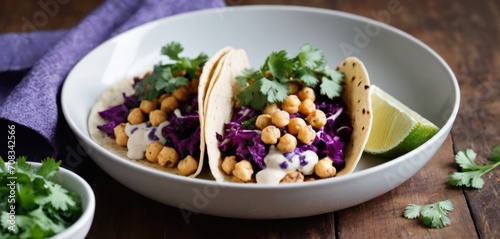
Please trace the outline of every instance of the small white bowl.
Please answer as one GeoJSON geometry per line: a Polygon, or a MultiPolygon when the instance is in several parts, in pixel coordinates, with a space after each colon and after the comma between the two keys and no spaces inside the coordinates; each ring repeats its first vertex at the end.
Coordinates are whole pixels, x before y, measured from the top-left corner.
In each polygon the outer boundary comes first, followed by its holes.
{"type": "MultiPolygon", "coordinates": [[[[50,180],[59,184],[64,188],[70,191],[76,192],[81,197],[82,209],[82,214],[78,220],[63,231],[50,238],[53,239],[84,239],[89,231],[94,217],[95,207],[95,196],[93,191],[89,184],[81,177],[73,172],[59,166],[59,171],[50,180]]],[[[38,169],[41,165],[41,163],[35,162],[28,162],[34,169],[38,169]]]]}

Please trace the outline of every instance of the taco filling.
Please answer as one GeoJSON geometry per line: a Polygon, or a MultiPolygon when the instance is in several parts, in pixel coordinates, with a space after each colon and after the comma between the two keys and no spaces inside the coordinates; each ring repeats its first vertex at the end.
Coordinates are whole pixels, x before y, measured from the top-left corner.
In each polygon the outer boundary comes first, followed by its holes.
{"type": "MultiPolygon", "coordinates": [[[[303,46],[297,56],[290,59],[285,51],[275,52],[268,56],[260,69],[246,69],[235,77],[221,77],[213,84],[218,85],[227,84],[231,80],[237,85],[233,88],[234,102],[227,111],[231,116],[225,119],[222,126],[217,125],[217,119],[214,124],[207,122],[207,136],[215,132],[216,144],[207,137],[207,147],[212,173],[217,180],[269,184],[300,182],[322,178],[327,178],[352,172],[359,158],[367,138],[371,122],[369,98],[369,85],[368,76],[362,64],[354,58],[349,59],[349,66],[345,62],[335,70],[326,66],[326,60],[323,52],[308,44],[303,46]],[[353,117],[358,110],[369,117],[355,119],[364,124],[363,129],[358,129],[360,125],[355,123],[353,117]],[[352,90],[353,84],[358,84],[362,90],[352,90]],[[345,78],[356,78],[356,74],[360,79],[351,82],[345,78]],[[361,144],[360,148],[353,149],[353,144],[361,144]],[[355,93],[360,96],[352,97],[355,93]],[[353,104],[358,104],[362,109],[353,104]]],[[[212,102],[217,96],[207,98],[212,102]]],[[[230,57],[225,61],[232,61],[230,57]]]]}
{"type": "Polygon", "coordinates": [[[145,159],[148,164],[167,169],[174,173],[186,176],[196,176],[201,170],[204,153],[204,140],[200,135],[203,126],[199,106],[203,101],[205,88],[210,78],[210,72],[219,59],[228,49],[219,52],[209,61],[207,55],[203,53],[194,58],[179,57],[184,48],[178,42],[172,42],[162,48],[162,54],[167,56],[175,62],[167,64],[158,63],[151,72],[146,74],[142,77],[136,77],[131,81],[123,82],[105,92],[95,107],[95,115],[91,115],[89,127],[92,136],[95,140],[111,149],[132,160],[140,161],[145,159]],[[103,109],[102,105],[110,105],[106,95],[116,95],[120,92],[122,99],[121,103],[112,105],[103,109]],[[98,124],[93,121],[92,117],[99,118],[98,124]],[[107,139],[103,139],[102,134],[106,135],[107,139]]]}

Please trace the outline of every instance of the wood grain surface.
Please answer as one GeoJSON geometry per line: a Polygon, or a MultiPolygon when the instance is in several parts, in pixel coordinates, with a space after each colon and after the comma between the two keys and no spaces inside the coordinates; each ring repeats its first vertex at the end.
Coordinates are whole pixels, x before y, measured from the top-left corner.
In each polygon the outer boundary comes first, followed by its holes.
{"type": "MultiPolygon", "coordinates": [[[[457,151],[471,148],[478,152],[479,163],[486,163],[492,146],[500,144],[500,2],[493,0],[476,1],[390,0],[384,1],[312,0],[308,1],[290,0],[227,0],[228,5],[271,4],[285,4],[317,7],[347,12],[383,21],[416,37],[436,51],[450,66],[458,79],[461,90],[461,101],[459,113],[451,133],[431,161],[413,177],[397,188],[366,203],[336,212],[311,217],[281,220],[247,220],[223,218],[204,215],[191,216],[189,223],[184,221],[178,209],[161,204],[144,197],[126,188],[110,177],[90,161],[79,172],[91,185],[96,193],[97,205],[95,218],[87,238],[341,238],[500,238],[500,168],[484,176],[486,183],[482,190],[465,189],[447,186],[447,175],[458,169],[453,158],[457,151]],[[451,225],[442,229],[428,229],[416,220],[405,219],[402,215],[407,203],[426,204],[450,198],[456,209],[450,213],[451,225]],[[398,4],[400,11],[394,14],[382,14],[398,4]]],[[[43,11],[38,1],[0,1],[0,33],[68,28],[75,25],[91,11],[101,4],[102,0],[84,1],[69,1],[45,19],[38,12],[43,11]],[[37,23],[34,29],[25,24],[30,19],[37,23]]]]}

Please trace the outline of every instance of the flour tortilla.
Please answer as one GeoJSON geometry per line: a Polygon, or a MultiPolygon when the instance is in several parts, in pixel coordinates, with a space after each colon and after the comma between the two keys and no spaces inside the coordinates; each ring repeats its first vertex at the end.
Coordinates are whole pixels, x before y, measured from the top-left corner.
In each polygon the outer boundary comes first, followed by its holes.
{"type": "MultiPolygon", "coordinates": [[[[236,95],[242,90],[235,84],[235,77],[245,68],[250,68],[249,62],[246,52],[242,50],[232,51],[233,55],[228,55],[224,63],[225,68],[220,76],[214,80],[212,93],[207,95],[206,100],[210,102],[207,109],[207,114],[205,123],[207,152],[209,164],[213,177],[218,181],[232,181],[232,177],[224,173],[221,167],[223,158],[218,146],[219,142],[216,138],[216,133],[224,136],[224,124],[231,121],[236,95]]],[[[370,83],[368,74],[362,62],[358,59],[354,57],[349,57],[337,67],[345,76],[345,80],[343,84],[344,89],[341,97],[346,105],[347,112],[350,117],[353,128],[350,141],[346,143],[344,150],[345,160],[345,167],[338,172],[336,176],[340,176],[352,173],[359,161],[368,138],[372,122],[370,94],[370,83]]]]}
{"type": "Polygon", "coordinates": [[[205,131],[205,136],[209,167],[211,169],[212,175],[217,181],[229,181],[231,177],[222,172],[221,168],[222,156],[220,151],[218,148],[218,142],[216,138],[217,133],[224,135],[224,124],[230,122],[235,101],[236,92],[239,92],[239,87],[235,81],[235,77],[240,74],[243,69],[250,68],[249,61],[245,51],[241,49],[230,51],[222,65],[222,68],[219,76],[213,80],[212,88],[206,98],[207,106],[206,110],[205,131]]]}
{"type": "MultiPolygon", "coordinates": [[[[139,160],[133,160],[127,157],[127,148],[117,145],[114,139],[110,138],[107,134],[97,128],[98,125],[106,124],[106,121],[99,116],[98,112],[105,110],[113,106],[124,103],[122,94],[130,95],[134,93],[133,85],[134,81],[132,77],[131,78],[127,78],[108,88],[98,99],[92,108],[88,120],[88,128],[91,138],[102,147],[111,152],[125,159],[133,161],[139,164],[154,168],[163,171],[175,174],[179,174],[177,167],[171,168],[161,166],[156,163],[152,163],[145,159],[139,160]]],[[[198,102],[199,106],[200,132],[204,131],[204,116],[205,114],[203,104],[206,98],[206,92],[212,83],[214,72],[218,65],[222,63],[223,56],[229,52],[234,48],[226,47],[220,50],[205,63],[200,77],[198,89],[198,102]]],[[[205,151],[205,138],[203,133],[200,133],[200,157],[198,161],[198,169],[188,177],[195,177],[199,175],[203,167],[205,151]]]]}
{"type": "Polygon", "coordinates": [[[336,174],[339,176],[349,174],[353,172],[361,157],[370,132],[373,119],[370,95],[370,82],[368,73],[363,63],[357,57],[349,57],[342,62],[337,68],[343,73],[345,77],[343,84],[343,91],[341,97],[342,101],[347,105],[346,109],[350,118],[353,129],[350,140],[344,148],[345,163],[345,167],[336,174]]]}

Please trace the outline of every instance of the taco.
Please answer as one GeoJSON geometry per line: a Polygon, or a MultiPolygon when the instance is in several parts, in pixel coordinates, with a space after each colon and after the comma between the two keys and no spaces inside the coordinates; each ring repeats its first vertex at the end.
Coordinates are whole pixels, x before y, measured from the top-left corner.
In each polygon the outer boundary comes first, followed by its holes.
{"type": "Polygon", "coordinates": [[[99,97],[92,109],[88,121],[88,127],[91,138],[104,148],[122,157],[136,162],[145,165],[172,173],[191,177],[195,177],[200,173],[203,166],[205,153],[204,124],[205,113],[203,105],[212,79],[218,75],[219,65],[226,54],[234,48],[228,47],[222,49],[209,59],[207,55],[203,53],[194,58],[179,57],[184,48],[177,42],[171,42],[162,48],[161,53],[175,62],[166,64],[160,63],[156,64],[153,70],[140,77],[128,78],[110,87],[99,97]]]}
{"type": "Polygon", "coordinates": [[[362,62],[354,57],[346,58],[336,69],[328,68],[323,52],[306,43],[296,57],[288,58],[286,51],[274,52],[266,58],[265,63],[257,70],[251,69],[246,52],[240,49],[231,51],[224,62],[222,71],[218,78],[213,79],[212,89],[207,95],[206,102],[210,102],[206,109],[205,134],[209,166],[213,176],[217,181],[250,182],[265,184],[275,184],[291,182],[299,182],[344,175],[352,173],[359,161],[370,132],[372,121],[369,76],[362,62]]]}

